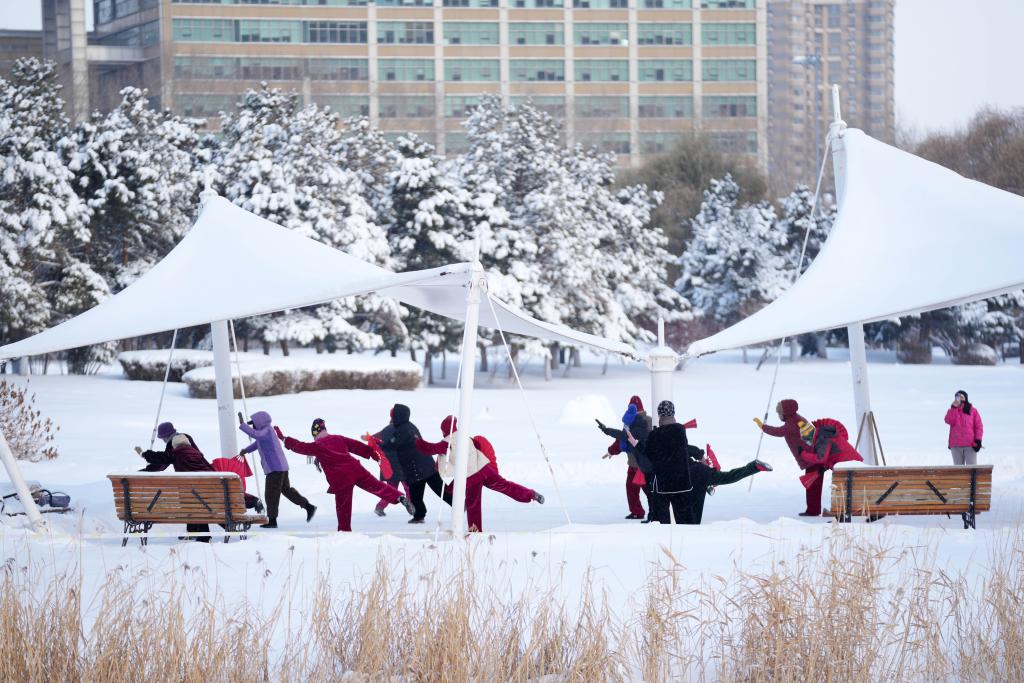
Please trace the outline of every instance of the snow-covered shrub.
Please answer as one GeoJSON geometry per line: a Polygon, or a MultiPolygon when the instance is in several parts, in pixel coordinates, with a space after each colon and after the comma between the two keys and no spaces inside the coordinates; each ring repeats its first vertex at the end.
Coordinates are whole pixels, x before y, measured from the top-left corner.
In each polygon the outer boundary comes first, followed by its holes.
{"type": "Polygon", "coordinates": [[[977,342],[965,344],[959,347],[953,359],[955,363],[962,365],[996,365],[999,359],[996,351],[991,347],[986,344],[977,342]]]}
{"type": "Polygon", "coordinates": [[[16,459],[34,462],[58,458],[58,452],[54,444],[55,434],[60,429],[48,418],[43,418],[42,414],[35,406],[35,393],[29,393],[29,386],[19,387],[6,381],[0,381],[0,427],[16,459]]]}
{"type": "Polygon", "coordinates": [[[71,349],[66,352],[67,369],[70,374],[89,375],[95,374],[106,365],[110,363],[115,359],[117,351],[116,341],[99,344],[71,349]]]}
{"type": "MultiPolygon", "coordinates": [[[[267,396],[330,389],[384,389],[415,390],[422,380],[422,368],[415,362],[390,358],[369,358],[358,356],[329,355],[312,358],[281,358],[248,362],[241,366],[246,397],[267,396]]],[[[181,379],[188,385],[191,396],[198,398],[210,398],[215,396],[215,376],[213,367],[202,367],[185,373],[181,379]]],[[[235,398],[241,397],[237,373],[232,367],[235,398]]]]}
{"type": "MultiPolygon", "coordinates": [[[[155,350],[122,352],[117,358],[127,378],[131,380],[148,381],[163,381],[166,370],[169,349],[157,349],[155,350]]],[[[198,368],[213,367],[213,352],[204,350],[181,349],[174,351],[168,381],[182,382],[182,375],[189,371],[198,368]]],[[[261,354],[239,353],[239,362],[249,362],[253,360],[263,358],[261,354]]],[[[231,360],[234,365],[235,357],[233,353],[231,360]]]]}

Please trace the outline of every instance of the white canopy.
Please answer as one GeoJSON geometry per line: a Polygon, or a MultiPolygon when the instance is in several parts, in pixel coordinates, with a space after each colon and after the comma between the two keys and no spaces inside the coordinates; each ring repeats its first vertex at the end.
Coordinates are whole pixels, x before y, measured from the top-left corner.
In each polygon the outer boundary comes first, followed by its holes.
{"type": "MultiPolygon", "coordinates": [[[[421,271],[394,273],[351,256],[250,213],[219,196],[208,199],[192,229],[168,255],[129,287],[83,314],[29,338],[0,347],[0,359],[34,355],[142,335],[322,303],[344,297],[374,292],[458,320],[464,319],[470,264],[464,263],[421,271]]],[[[510,332],[572,344],[582,344],[634,357],[636,353],[630,345],[579,332],[567,327],[537,321],[516,307],[494,300],[499,320],[495,321],[488,304],[481,305],[480,324],[510,332]]]]}
{"type": "Polygon", "coordinates": [[[692,343],[686,352],[690,357],[765,342],[808,332],[882,320],[973,301],[1024,288],[1024,198],[968,179],[942,167],[873,139],[858,129],[845,129],[832,142],[839,178],[840,211],[829,238],[809,268],[788,291],[767,307],[719,333],[692,343]]]}

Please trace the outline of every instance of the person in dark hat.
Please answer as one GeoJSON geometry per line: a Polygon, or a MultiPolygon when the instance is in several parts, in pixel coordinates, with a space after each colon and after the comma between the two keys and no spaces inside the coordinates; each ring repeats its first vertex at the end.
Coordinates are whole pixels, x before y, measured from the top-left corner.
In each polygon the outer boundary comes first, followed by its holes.
{"type": "Polygon", "coordinates": [[[411,411],[407,405],[395,404],[390,411],[391,419],[390,424],[381,432],[380,447],[385,453],[393,452],[397,458],[409,489],[410,495],[415,511],[409,522],[415,524],[424,523],[427,511],[424,501],[425,490],[427,486],[440,498],[444,501],[444,483],[431,456],[418,450],[416,440],[422,438],[418,428],[410,421],[411,411]]]}
{"type": "Polygon", "coordinates": [[[652,429],[652,419],[645,413],[642,401],[639,396],[633,395],[622,418],[622,430],[606,427],[600,420],[596,420],[599,429],[606,435],[615,439],[601,458],[606,459],[624,452],[627,457],[626,496],[629,513],[625,519],[645,519],[645,513],[639,494],[642,489],[648,501],[648,509],[653,517],[655,505],[651,500],[651,493],[646,479],[653,474],[645,456],[636,452],[626,435],[627,428],[637,440],[642,441],[652,429]]]}

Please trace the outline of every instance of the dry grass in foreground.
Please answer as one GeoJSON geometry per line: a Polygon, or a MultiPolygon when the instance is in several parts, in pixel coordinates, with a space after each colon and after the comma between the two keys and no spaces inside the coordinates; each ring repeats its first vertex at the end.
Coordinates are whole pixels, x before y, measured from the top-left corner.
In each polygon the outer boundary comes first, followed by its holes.
{"type": "Polygon", "coordinates": [[[838,532],[825,547],[776,564],[772,573],[693,577],[666,549],[666,564],[652,569],[646,591],[630,600],[631,611],[618,613],[588,577],[578,602],[567,604],[561,590],[528,588],[516,592],[483,586],[469,570],[421,576],[395,572],[382,557],[374,576],[362,585],[334,581],[324,573],[313,586],[292,586],[291,595],[270,606],[244,602],[227,604],[221,595],[199,595],[178,585],[145,586],[112,572],[94,600],[84,600],[81,576],[68,574],[43,580],[7,562],[0,575],[0,680],[21,682],[84,681],[605,681],[941,681],[1024,680],[1024,537],[1019,535],[998,550],[970,584],[963,577],[947,575],[927,550],[864,546],[859,537],[838,532]]]}

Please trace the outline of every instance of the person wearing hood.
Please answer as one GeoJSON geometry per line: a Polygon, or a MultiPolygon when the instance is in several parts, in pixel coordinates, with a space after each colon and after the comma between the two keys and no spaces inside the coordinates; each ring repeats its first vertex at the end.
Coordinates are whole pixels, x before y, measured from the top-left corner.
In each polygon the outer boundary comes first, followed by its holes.
{"type": "MultiPolygon", "coordinates": [[[[486,487],[521,503],[537,502],[543,504],[545,499],[540,493],[504,478],[498,472],[493,446],[482,436],[477,435],[470,438],[468,455],[465,504],[469,531],[474,532],[482,531],[482,489],[486,487]]],[[[417,438],[416,445],[420,452],[436,456],[439,473],[443,479],[451,479],[455,477],[454,448],[453,439],[457,431],[458,425],[456,418],[450,414],[441,423],[442,441],[434,443],[417,438]]],[[[452,504],[451,490],[446,490],[444,498],[448,505],[452,504]]]]}
{"type": "Polygon", "coordinates": [[[423,499],[426,487],[429,486],[439,498],[444,499],[443,493],[444,485],[432,457],[418,450],[416,446],[416,440],[421,437],[419,430],[410,420],[411,411],[407,405],[395,404],[391,410],[391,423],[381,432],[380,447],[386,454],[389,450],[394,452],[409,487],[410,497],[415,510],[409,523],[424,523],[427,509],[423,499]]]}
{"type": "Polygon", "coordinates": [[[351,531],[351,514],[353,490],[356,486],[392,504],[402,504],[412,515],[414,507],[396,488],[378,480],[353,457],[352,452],[366,459],[373,459],[375,454],[372,448],[363,442],[343,436],[328,433],[324,419],[315,418],[310,426],[313,442],[303,442],[291,437],[285,437],[278,427],[272,427],[286,449],[307,456],[315,457],[329,484],[328,493],[335,495],[338,531],[351,531]]]}
{"type": "Polygon", "coordinates": [[[653,519],[655,506],[652,500],[647,479],[651,474],[650,464],[644,455],[637,453],[627,436],[627,429],[639,441],[643,441],[651,430],[652,424],[651,418],[645,413],[641,398],[635,395],[630,398],[627,409],[622,419],[623,429],[615,429],[605,426],[600,420],[596,420],[599,429],[606,435],[615,439],[602,459],[610,458],[625,451],[627,457],[626,496],[629,513],[625,519],[645,519],[645,512],[639,496],[640,490],[644,491],[650,513],[653,519]],[[641,467],[641,459],[647,467],[641,467]],[[642,479],[645,484],[636,483],[642,479]]]}
{"type": "MultiPolygon", "coordinates": [[[[381,471],[380,480],[385,482],[397,488],[401,486],[404,490],[406,496],[411,498],[411,493],[399,460],[396,448],[393,443],[384,448],[382,443],[385,433],[393,423],[393,417],[389,424],[375,434],[367,434],[363,436],[363,440],[379,450],[378,459],[381,471]]],[[[374,513],[379,516],[385,516],[387,503],[381,499],[374,509],[374,513]]]]}
{"type": "Polygon", "coordinates": [[[811,424],[797,412],[799,408],[797,401],[792,399],[786,399],[779,402],[776,407],[777,414],[783,425],[776,427],[765,424],[758,418],[754,418],[755,424],[768,436],[783,437],[799,467],[807,472],[803,476],[809,483],[805,490],[806,498],[806,509],[798,515],[815,517],[821,515],[821,500],[825,468],[809,464],[800,455],[805,448],[800,425],[811,424]]]}
{"type": "Polygon", "coordinates": [[[967,392],[963,390],[958,390],[950,407],[947,411],[945,417],[945,422],[949,427],[948,445],[955,465],[977,465],[977,453],[982,449],[983,425],[980,414],[969,400],[967,392]]]}
{"type": "MultiPolygon", "coordinates": [[[[172,423],[166,422],[159,425],[157,435],[167,443],[164,451],[144,450],[135,446],[135,451],[149,463],[143,470],[151,472],[162,471],[171,466],[175,472],[211,472],[216,471],[195,444],[191,436],[176,431],[172,423]]],[[[187,532],[210,532],[209,524],[186,524],[187,532]]],[[[204,543],[210,543],[210,536],[188,537],[204,543]]]]}
{"type": "Polygon", "coordinates": [[[290,484],[288,463],[275,432],[270,415],[262,410],[252,414],[250,424],[244,421],[241,413],[238,413],[239,429],[254,441],[240,451],[241,456],[258,449],[262,468],[265,474],[265,493],[268,522],[261,526],[265,528],[276,528],[281,495],[306,512],[306,522],[311,522],[317,508],[290,484]]]}
{"type": "Polygon", "coordinates": [[[689,518],[690,500],[688,495],[693,488],[688,465],[690,459],[685,427],[676,421],[674,404],[667,400],[659,403],[657,409],[659,424],[643,441],[634,438],[629,441],[650,460],[653,472],[652,490],[661,497],[662,504],[657,514],[657,521],[663,524],[670,524],[670,514],[678,524],[689,518]]]}

